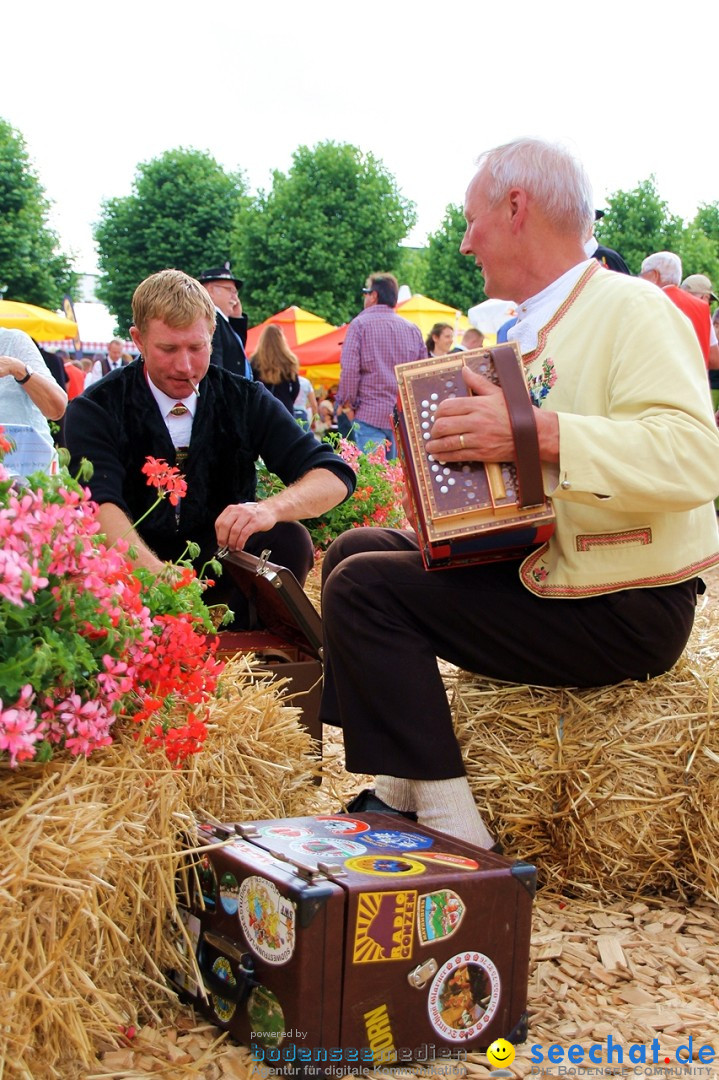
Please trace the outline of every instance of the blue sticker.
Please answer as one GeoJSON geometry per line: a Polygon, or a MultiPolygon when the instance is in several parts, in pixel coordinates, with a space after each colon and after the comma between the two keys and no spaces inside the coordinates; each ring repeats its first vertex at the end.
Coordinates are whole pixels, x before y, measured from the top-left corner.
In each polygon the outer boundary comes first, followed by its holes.
{"type": "Polygon", "coordinates": [[[408,851],[428,848],[432,846],[434,841],[431,837],[418,833],[389,830],[374,830],[362,834],[362,843],[374,846],[408,851]]]}
{"type": "Polygon", "coordinates": [[[238,909],[239,884],[235,876],[231,872],[226,872],[222,874],[220,882],[220,899],[222,907],[228,914],[236,914],[238,909]]]}

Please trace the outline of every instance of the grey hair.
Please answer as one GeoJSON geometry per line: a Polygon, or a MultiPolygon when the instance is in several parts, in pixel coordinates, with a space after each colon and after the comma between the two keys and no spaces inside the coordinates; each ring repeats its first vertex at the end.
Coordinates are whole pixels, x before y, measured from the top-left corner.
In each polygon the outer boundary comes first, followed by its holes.
{"type": "Polygon", "coordinates": [[[640,276],[652,270],[658,271],[661,285],[679,285],[682,277],[682,265],[680,257],[674,253],[666,251],[662,251],[646,256],[641,265],[640,276]]]}
{"type": "Polygon", "coordinates": [[[489,177],[488,194],[491,203],[495,205],[512,186],[525,189],[538,204],[549,220],[563,231],[576,233],[583,241],[590,234],[594,221],[594,203],[592,186],[584,167],[570,152],[561,146],[536,139],[522,138],[484,152],[477,160],[478,169],[489,177]]]}

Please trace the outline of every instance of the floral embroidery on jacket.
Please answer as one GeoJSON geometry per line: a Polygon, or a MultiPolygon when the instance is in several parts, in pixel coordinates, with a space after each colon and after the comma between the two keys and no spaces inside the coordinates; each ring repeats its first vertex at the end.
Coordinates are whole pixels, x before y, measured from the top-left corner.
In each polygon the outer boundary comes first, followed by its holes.
{"type": "Polygon", "coordinates": [[[541,373],[528,377],[528,384],[530,395],[535,406],[540,407],[542,401],[547,395],[556,382],[557,376],[552,358],[545,358],[542,363],[541,373]]]}

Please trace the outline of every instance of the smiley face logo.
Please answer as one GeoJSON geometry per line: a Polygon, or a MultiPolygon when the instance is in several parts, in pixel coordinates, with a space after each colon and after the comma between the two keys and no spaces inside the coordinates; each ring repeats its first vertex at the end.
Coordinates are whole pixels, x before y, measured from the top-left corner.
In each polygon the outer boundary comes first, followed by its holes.
{"type": "Polygon", "coordinates": [[[486,1055],[491,1064],[498,1067],[508,1066],[514,1061],[515,1055],[515,1048],[510,1042],[502,1038],[494,1041],[487,1049],[486,1055]]]}

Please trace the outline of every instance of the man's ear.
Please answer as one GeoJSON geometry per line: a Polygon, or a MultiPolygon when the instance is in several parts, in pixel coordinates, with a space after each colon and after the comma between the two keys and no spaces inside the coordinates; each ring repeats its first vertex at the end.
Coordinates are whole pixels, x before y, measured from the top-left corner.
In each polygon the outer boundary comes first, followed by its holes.
{"type": "Polygon", "coordinates": [[[133,325],[130,328],[130,334],[133,342],[140,353],[143,353],[142,338],[140,333],[137,327],[133,325]]]}
{"type": "Polygon", "coordinates": [[[525,221],[527,212],[528,199],[526,190],[522,188],[511,188],[507,196],[509,204],[510,215],[512,230],[517,231],[521,228],[525,221]]]}

